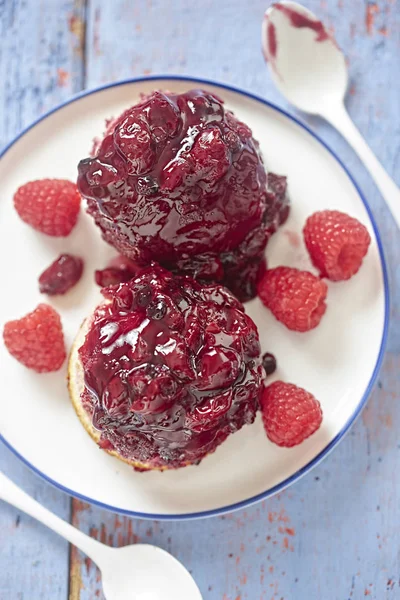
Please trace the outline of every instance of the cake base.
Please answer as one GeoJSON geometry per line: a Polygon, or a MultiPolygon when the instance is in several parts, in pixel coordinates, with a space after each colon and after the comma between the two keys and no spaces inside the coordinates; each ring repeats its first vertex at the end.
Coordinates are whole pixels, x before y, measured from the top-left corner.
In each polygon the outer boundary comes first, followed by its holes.
{"type": "MultiPolygon", "coordinates": [[[[73,343],[69,358],[68,371],[68,387],[70,398],[76,413],[81,423],[94,442],[99,445],[101,433],[93,425],[90,416],[85,409],[82,403],[81,395],[84,390],[84,374],[78,351],[83,343],[90,324],[90,319],[86,319],[81,326],[73,343]]],[[[115,450],[100,449],[131,466],[136,470],[141,471],[146,471],[155,470],[160,471],[169,470],[168,466],[158,467],[128,459],[122,456],[115,450]]]]}

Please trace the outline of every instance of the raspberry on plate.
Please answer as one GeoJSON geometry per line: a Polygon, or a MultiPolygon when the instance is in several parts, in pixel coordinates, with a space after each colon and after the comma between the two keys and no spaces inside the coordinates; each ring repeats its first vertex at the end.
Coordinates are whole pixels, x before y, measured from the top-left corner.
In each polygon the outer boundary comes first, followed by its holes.
{"type": "Polygon", "coordinates": [[[311,393],[298,386],[280,381],[276,381],[264,389],[261,399],[261,406],[263,423],[268,437],[273,443],[283,447],[291,447],[299,444],[319,429],[322,421],[322,412],[320,404],[311,393]]]}
{"type": "Polygon", "coordinates": [[[121,253],[145,266],[155,261],[171,271],[192,276],[200,281],[222,282],[243,302],[256,294],[256,284],[268,239],[287,218],[289,210],[286,178],[266,172],[258,143],[253,137],[251,130],[223,105],[223,101],[207,91],[195,89],[182,94],[155,91],[108,123],[104,137],[95,144],[92,156],[79,162],[78,187],[87,200],[88,211],[102,231],[103,238],[121,253]]]}
{"type": "Polygon", "coordinates": [[[219,285],[202,285],[187,276],[178,276],[154,265],[126,283],[102,289],[106,301],[100,304],[81,329],[71,353],[69,368],[69,382],[70,394],[78,415],[88,431],[100,446],[139,469],[169,469],[197,463],[214,450],[232,433],[253,422],[259,406],[263,375],[258,334],[255,324],[245,313],[242,305],[227,289],[219,285]]]}
{"type": "Polygon", "coordinates": [[[39,276],[39,291],[48,295],[59,295],[64,294],[80,280],[83,270],[83,261],[81,258],[67,254],[62,254],[39,276]]]}
{"type": "Polygon", "coordinates": [[[43,179],[26,183],[18,189],[14,196],[14,206],[21,219],[35,229],[50,236],[61,237],[68,236],[76,224],[80,208],[81,197],[75,184],[67,180],[55,179],[43,179]]]}
{"type": "Polygon", "coordinates": [[[326,310],[327,284],[310,272],[288,267],[278,267],[267,270],[258,287],[258,293],[265,306],[271,310],[275,317],[289,329],[300,332],[306,332],[316,327],[319,323],[326,310]]]}
{"type": "Polygon", "coordinates": [[[39,304],[35,310],[20,319],[7,322],[4,327],[3,336],[6,347],[12,356],[27,367],[40,373],[53,371],[57,371],[62,365],[66,357],[66,353],[60,316],[53,308],[45,304],[39,304]]]}
{"type": "Polygon", "coordinates": [[[313,263],[323,276],[333,281],[347,280],[357,273],[361,266],[363,258],[367,253],[371,238],[365,226],[356,219],[342,212],[335,210],[326,210],[315,213],[308,218],[304,227],[303,232],[305,243],[313,263]]]}

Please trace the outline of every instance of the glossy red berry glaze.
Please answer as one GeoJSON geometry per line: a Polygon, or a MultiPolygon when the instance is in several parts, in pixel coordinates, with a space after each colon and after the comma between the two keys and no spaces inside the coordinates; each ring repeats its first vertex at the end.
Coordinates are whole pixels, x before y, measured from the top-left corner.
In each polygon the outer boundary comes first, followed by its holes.
{"type": "Polygon", "coordinates": [[[95,271],[95,282],[101,287],[107,287],[113,285],[117,285],[128,281],[140,273],[143,269],[133,261],[121,255],[119,255],[110,261],[108,265],[103,269],[95,271]]]}
{"type": "Polygon", "coordinates": [[[49,295],[60,295],[64,294],[80,280],[83,272],[83,261],[81,258],[67,254],[62,254],[39,276],[39,288],[40,292],[49,295]]]}
{"type": "Polygon", "coordinates": [[[268,238],[287,217],[286,178],[266,173],[259,149],[250,129],[224,108],[222,101],[212,94],[199,90],[192,90],[184,94],[155,92],[109,123],[103,140],[95,144],[93,157],[80,161],[78,183],[80,191],[88,200],[88,211],[102,230],[104,239],[113,245],[124,255],[143,264],[155,261],[172,270],[190,275],[200,280],[224,282],[242,301],[253,297],[260,264],[268,238]]]}
{"type": "Polygon", "coordinates": [[[102,290],[107,302],[96,309],[84,343],[79,351],[84,371],[85,389],[82,396],[83,404],[92,417],[93,424],[101,433],[101,446],[116,450],[124,457],[150,466],[175,468],[199,461],[218,446],[231,433],[254,420],[262,387],[262,370],[258,334],[255,324],[243,311],[243,307],[226,288],[218,285],[202,286],[189,277],[173,275],[160,267],[151,267],[130,282],[102,290]]]}

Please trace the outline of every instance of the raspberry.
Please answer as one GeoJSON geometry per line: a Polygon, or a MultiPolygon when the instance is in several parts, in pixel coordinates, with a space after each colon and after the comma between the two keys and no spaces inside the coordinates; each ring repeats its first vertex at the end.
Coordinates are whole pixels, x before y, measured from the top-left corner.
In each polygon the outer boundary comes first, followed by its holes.
{"type": "Polygon", "coordinates": [[[51,306],[44,304],[39,304],[35,310],[18,320],[10,321],[5,324],[3,334],[5,345],[12,356],[27,367],[40,373],[58,370],[62,365],[66,357],[63,333],[59,314],[51,306]]]}
{"type": "Polygon", "coordinates": [[[83,262],[81,258],[66,254],[62,254],[39,276],[39,291],[48,295],[59,295],[64,294],[80,280],[83,270],[83,262]]]}
{"type": "Polygon", "coordinates": [[[299,444],[319,429],[322,421],[322,411],[319,403],[312,394],[300,387],[280,381],[276,381],[265,388],[261,397],[261,406],[263,422],[268,438],[278,446],[291,447],[299,444]]]}
{"type": "Polygon", "coordinates": [[[357,273],[361,266],[363,258],[367,253],[371,239],[366,227],[356,219],[344,213],[334,210],[325,210],[327,211],[316,212],[307,219],[303,232],[305,243],[313,263],[323,276],[333,281],[347,280],[357,273]]]}
{"type": "Polygon", "coordinates": [[[287,267],[278,267],[268,270],[258,286],[258,293],[265,306],[271,310],[275,317],[291,330],[302,332],[308,331],[316,327],[319,323],[326,310],[327,284],[309,272],[287,267]]]}
{"type": "Polygon", "coordinates": [[[75,225],[77,221],[80,205],[81,197],[75,184],[67,180],[49,179],[44,179],[26,183],[18,189],[14,196],[14,206],[21,219],[35,229],[50,236],[63,237],[68,236],[75,225]]]}

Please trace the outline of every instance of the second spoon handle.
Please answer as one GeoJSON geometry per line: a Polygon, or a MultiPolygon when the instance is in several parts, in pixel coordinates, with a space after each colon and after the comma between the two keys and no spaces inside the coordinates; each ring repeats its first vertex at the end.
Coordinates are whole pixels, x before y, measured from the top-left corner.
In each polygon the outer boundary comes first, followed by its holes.
{"type": "Polygon", "coordinates": [[[341,104],[337,107],[329,106],[319,115],[324,118],[339,131],[359,156],[370,173],[380,191],[398,226],[400,229],[400,189],[390,177],[376,157],[357,128],[352,121],[343,104],[341,104]]]}
{"type": "Polygon", "coordinates": [[[80,531],[54,514],[35,500],[21,489],[3,474],[0,471],[0,499],[16,507],[44,524],[84,552],[88,556],[99,566],[103,555],[109,550],[106,546],[84,534],[80,531]]]}

